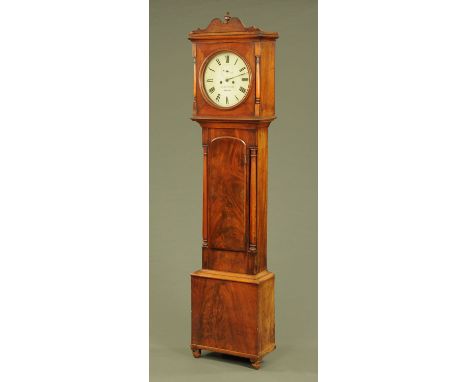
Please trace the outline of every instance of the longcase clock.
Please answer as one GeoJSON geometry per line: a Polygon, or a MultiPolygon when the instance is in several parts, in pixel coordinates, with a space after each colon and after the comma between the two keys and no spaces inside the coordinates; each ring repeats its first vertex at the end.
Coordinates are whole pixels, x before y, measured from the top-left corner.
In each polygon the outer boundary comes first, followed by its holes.
{"type": "Polygon", "coordinates": [[[254,368],[259,368],[264,356],[275,349],[274,284],[274,273],[267,271],[267,181],[268,127],[275,118],[275,42],[278,37],[277,32],[266,32],[254,27],[244,27],[240,20],[227,14],[223,20],[213,19],[206,29],[198,29],[189,33],[194,63],[193,104],[192,120],[198,122],[202,128],[203,172],[202,268],[191,274],[192,333],[191,346],[194,357],[199,358],[203,349],[248,358],[254,368]]]}

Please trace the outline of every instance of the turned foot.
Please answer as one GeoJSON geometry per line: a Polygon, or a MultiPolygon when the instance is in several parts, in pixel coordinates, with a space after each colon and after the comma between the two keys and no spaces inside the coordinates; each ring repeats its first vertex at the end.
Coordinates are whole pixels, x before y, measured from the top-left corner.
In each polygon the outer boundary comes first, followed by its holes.
{"type": "Polygon", "coordinates": [[[201,356],[201,350],[199,349],[192,349],[192,353],[194,358],[200,358],[201,356]]]}
{"type": "Polygon", "coordinates": [[[250,359],[251,365],[254,369],[260,369],[262,360],[260,359],[250,359]]]}

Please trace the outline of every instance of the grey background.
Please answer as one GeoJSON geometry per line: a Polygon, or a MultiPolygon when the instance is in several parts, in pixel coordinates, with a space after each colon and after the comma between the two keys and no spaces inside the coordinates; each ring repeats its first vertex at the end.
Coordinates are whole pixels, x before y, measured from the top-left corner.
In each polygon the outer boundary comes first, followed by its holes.
{"type": "Polygon", "coordinates": [[[317,377],[317,0],[268,1],[264,0],[150,0],[150,329],[150,381],[238,381],[314,381],[317,377]],[[254,25],[264,30],[279,32],[276,55],[276,119],[269,128],[268,269],[276,273],[276,334],[277,350],[265,357],[262,370],[251,369],[247,360],[204,352],[201,359],[193,359],[190,349],[190,273],[201,267],[202,162],[201,128],[191,120],[193,70],[190,43],[186,34],[199,27],[205,28],[213,18],[223,16],[226,11],[241,19],[246,26],[254,25]]]}

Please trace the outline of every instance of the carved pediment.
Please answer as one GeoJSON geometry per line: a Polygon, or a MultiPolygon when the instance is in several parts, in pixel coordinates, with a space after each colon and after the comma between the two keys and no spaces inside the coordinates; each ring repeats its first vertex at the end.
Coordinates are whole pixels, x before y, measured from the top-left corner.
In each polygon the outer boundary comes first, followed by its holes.
{"type": "Polygon", "coordinates": [[[228,11],[224,17],[224,21],[219,18],[214,18],[207,27],[203,29],[199,28],[193,31],[189,34],[189,38],[198,39],[203,36],[219,34],[222,36],[225,32],[226,35],[232,35],[240,33],[243,34],[256,35],[268,38],[277,38],[279,34],[270,32],[265,32],[255,26],[245,27],[239,18],[235,17],[231,17],[228,11]]]}
{"type": "Polygon", "coordinates": [[[210,23],[207,28],[203,29],[199,28],[191,33],[208,33],[237,32],[258,32],[261,30],[255,26],[245,27],[238,17],[231,17],[228,11],[225,16],[223,21],[219,18],[214,18],[210,23]]]}

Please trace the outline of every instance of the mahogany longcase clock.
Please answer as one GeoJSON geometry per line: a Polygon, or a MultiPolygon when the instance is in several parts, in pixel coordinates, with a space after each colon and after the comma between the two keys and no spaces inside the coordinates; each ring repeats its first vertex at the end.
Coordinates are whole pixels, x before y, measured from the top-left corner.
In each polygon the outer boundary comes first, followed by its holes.
{"type": "Polygon", "coordinates": [[[253,367],[258,369],[264,356],[275,349],[274,286],[274,273],[267,271],[267,182],[268,128],[275,115],[275,42],[278,37],[277,32],[265,32],[255,27],[244,27],[240,20],[227,14],[223,21],[217,18],[212,20],[206,29],[198,29],[189,33],[194,63],[193,104],[192,120],[197,121],[202,128],[203,172],[202,269],[191,273],[192,334],[191,347],[194,357],[199,358],[202,350],[207,350],[249,358],[253,367]]]}

